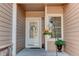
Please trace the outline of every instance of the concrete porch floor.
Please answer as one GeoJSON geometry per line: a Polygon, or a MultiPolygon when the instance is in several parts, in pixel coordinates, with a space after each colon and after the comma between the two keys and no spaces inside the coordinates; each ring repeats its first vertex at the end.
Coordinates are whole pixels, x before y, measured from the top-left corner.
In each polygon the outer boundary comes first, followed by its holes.
{"type": "MultiPolygon", "coordinates": [[[[48,52],[43,49],[24,49],[18,53],[17,54],[16,56],[56,56],[56,53],[57,52],[48,52]]],[[[58,56],[68,56],[70,55],[64,52],[59,53],[58,51],[57,55],[58,53],[58,56]]]]}

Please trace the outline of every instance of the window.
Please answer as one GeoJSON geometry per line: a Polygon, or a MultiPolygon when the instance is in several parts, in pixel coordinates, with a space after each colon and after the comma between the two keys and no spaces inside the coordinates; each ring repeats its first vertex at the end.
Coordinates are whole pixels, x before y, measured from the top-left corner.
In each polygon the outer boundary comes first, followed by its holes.
{"type": "Polygon", "coordinates": [[[52,37],[51,35],[52,38],[58,37],[56,38],[61,38],[61,17],[49,17],[49,23],[48,27],[49,25],[49,29],[52,33],[52,37]]]}

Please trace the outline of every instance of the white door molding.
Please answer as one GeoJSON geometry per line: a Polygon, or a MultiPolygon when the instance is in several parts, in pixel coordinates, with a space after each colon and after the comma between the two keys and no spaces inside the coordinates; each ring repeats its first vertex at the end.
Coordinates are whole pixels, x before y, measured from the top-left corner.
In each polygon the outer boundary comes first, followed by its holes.
{"type": "Polygon", "coordinates": [[[25,32],[26,32],[25,37],[25,47],[27,48],[34,47],[32,46],[28,46],[27,42],[29,38],[29,31],[28,33],[29,27],[28,28],[29,23],[27,22],[31,21],[32,23],[32,21],[36,22],[39,22],[39,27],[40,25],[39,29],[39,33],[38,31],[39,35],[39,48],[42,48],[42,36],[41,32],[42,34],[41,22],[41,17],[26,17],[26,21],[25,32]],[[35,19],[35,20],[34,21],[34,19],[35,19]],[[36,21],[36,20],[37,20],[38,21],[36,21]]]}

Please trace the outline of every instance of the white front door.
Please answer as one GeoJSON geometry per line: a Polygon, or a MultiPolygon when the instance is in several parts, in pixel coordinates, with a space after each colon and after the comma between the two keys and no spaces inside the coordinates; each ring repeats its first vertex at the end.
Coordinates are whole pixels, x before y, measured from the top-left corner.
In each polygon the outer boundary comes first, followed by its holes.
{"type": "Polygon", "coordinates": [[[37,17],[28,17],[30,18],[26,18],[26,41],[25,45],[26,43],[26,48],[41,48],[41,44],[42,46],[41,41],[41,18],[37,17]]]}

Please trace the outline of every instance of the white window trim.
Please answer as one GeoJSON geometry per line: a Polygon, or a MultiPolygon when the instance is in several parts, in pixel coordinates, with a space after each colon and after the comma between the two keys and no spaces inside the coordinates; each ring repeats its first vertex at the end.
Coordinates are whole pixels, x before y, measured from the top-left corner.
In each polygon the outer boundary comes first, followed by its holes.
{"type": "Polygon", "coordinates": [[[63,24],[64,26],[63,21],[63,14],[49,14],[48,13],[47,18],[51,16],[55,17],[59,17],[60,15],[61,19],[61,35],[62,33],[61,37],[63,40],[63,24]]]}
{"type": "MultiPolygon", "coordinates": [[[[47,18],[51,16],[55,17],[59,17],[60,15],[61,19],[61,38],[63,39],[64,34],[63,36],[64,32],[63,34],[63,14],[47,14],[46,17],[47,18]]],[[[45,48],[46,52],[48,49],[47,42],[50,41],[54,41],[56,40],[47,39],[49,40],[45,39],[45,48]]],[[[47,20],[47,19],[46,18],[46,20],[47,20]]]]}

